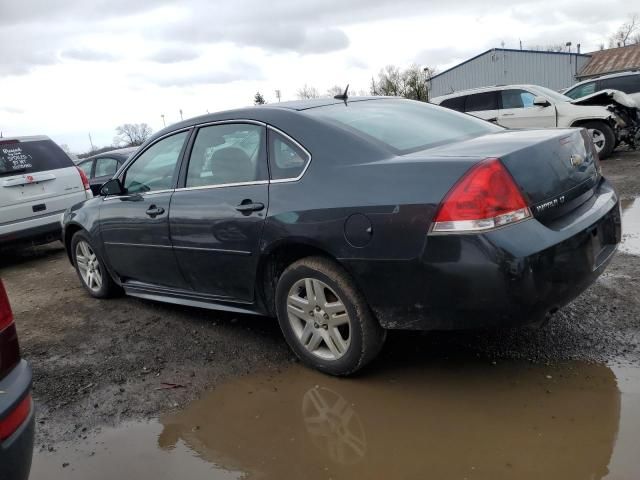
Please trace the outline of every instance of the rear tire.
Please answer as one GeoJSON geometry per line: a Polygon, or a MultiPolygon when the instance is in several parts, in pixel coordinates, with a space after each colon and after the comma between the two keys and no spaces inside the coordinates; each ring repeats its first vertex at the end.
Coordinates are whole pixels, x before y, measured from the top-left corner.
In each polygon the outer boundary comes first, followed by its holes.
{"type": "Polygon", "coordinates": [[[309,366],[328,374],[339,376],[350,375],[363,367],[376,357],[384,344],[386,332],[374,317],[362,294],[357,290],[352,279],[344,269],[331,260],[321,257],[308,257],[292,263],[279,278],[276,291],[276,307],[279,323],[288,344],[300,359],[309,366]]]}
{"type": "Polygon", "coordinates": [[[87,292],[94,298],[108,298],[121,293],[121,288],[114,282],[105,266],[103,261],[94,248],[88,235],[82,231],[78,231],[73,236],[71,242],[71,251],[74,265],[82,285],[87,292]]]}
{"type": "Polygon", "coordinates": [[[605,159],[610,156],[616,146],[617,142],[615,133],[612,127],[606,123],[601,121],[590,121],[579,126],[587,129],[593,140],[600,159],[605,159]]]}

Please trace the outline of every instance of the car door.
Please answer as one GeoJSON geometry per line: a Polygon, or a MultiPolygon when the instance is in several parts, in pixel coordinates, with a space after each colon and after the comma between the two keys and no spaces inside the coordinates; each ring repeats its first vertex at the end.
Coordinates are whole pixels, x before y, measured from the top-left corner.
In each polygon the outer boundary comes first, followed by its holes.
{"type": "Polygon", "coordinates": [[[198,128],[181,180],[182,188],[177,189],[172,199],[170,215],[170,230],[175,253],[184,276],[195,291],[217,297],[249,302],[253,300],[260,239],[268,206],[268,170],[266,154],[266,127],[260,124],[239,122],[209,125],[198,128]]]}
{"type": "Polygon", "coordinates": [[[120,164],[116,158],[108,157],[100,157],[95,159],[94,173],[90,179],[90,184],[94,195],[98,195],[103,184],[110,179],[111,179],[116,172],[120,164]]]}
{"type": "Polygon", "coordinates": [[[498,110],[498,92],[494,91],[490,91],[488,92],[481,92],[468,95],[465,102],[465,112],[488,121],[495,122],[497,118],[498,110]]]}
{"type": "Polygon", "coordinates": [[[540,106],[534,104],[535,94],[522,89],[507,89],[500,91],[501,107],[498,113],[498,118],[497,123],[508,128],[544,128],[556,126],[556,114],[554,105],[540,106]]]}
{"type": "Polygon", "coordinates": [[[187,289],[188,285],[178,267],[169,236],[169,217],[171,200],[176,184],[180,161],[190,131],[183,131],[162,138],[147,148],[130,163],[120,177],[125,190],[125,194],[105,197],[100,208],[100,230],[107,258],[114,271],[125,281],[136,281],[160,286],[187,289]]]}

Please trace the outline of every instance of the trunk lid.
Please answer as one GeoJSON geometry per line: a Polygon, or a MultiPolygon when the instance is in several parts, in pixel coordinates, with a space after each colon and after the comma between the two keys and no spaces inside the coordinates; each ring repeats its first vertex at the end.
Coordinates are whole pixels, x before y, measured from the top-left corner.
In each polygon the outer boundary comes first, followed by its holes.
{"type": "Polygon", "coordinates": [[[431,149],[430,154],[441,156],[462,157],[499,158],[517,183],[534,215],[541,219],[553,219],[575,208],[590,198],[599,179],[597,159],[589,134],[583,129],[545,129],[543,130],[509,130],[431,149]]]}

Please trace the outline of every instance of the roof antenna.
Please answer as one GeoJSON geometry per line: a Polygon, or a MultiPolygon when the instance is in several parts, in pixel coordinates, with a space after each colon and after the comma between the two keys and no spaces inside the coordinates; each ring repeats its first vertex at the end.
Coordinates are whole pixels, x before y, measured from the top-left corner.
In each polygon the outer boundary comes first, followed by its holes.
{"type": "Polygon", "coordinates": [[[349,85],[348,83],[347,85],[344,92],[341,94],[336,95],[335,94],[334,99],[342,100],[345,102],[345,106],[346,105],[348,97],[348,93],[349,85]]]}

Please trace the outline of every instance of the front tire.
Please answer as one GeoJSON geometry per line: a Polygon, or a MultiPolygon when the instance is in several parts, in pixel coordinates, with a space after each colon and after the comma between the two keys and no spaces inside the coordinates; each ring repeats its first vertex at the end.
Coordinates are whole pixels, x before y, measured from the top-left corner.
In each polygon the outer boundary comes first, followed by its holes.
{"type": "Polygon", "coordinates": [[[587,122],[582,125],[581,126],[587,129],[593,140],[593,142],[600,159],[605,159],[610,156],[616,146],[616,136],[612,127],[605,122],[597,121],[593,121],[591,122],[587,122]]]}
{"type": "Polygon", "coordinates": [[[276,306],[279,323],[288,344],[300,359],[306,364],[327,374],[345,376],[356,372],[375,358],[383,346],[387,333],[377,322],[363,296],[356,288],[353,281],[346,271],[334,262],[322,257],[308,257],[295,262],[284,271],[279,280],[276,291],[276,306]]]}
{"type": "Polygon", "coordinates": [[[76,271],[85,290],[92,296],[96,298],[106,298],[114,296],[120,292],[120,287],[113,281],[102,260],[94,248],[88,235],[82,231],[78,231],[72,238],[71,243],[71,250],[74,264],[76,271]]]}

